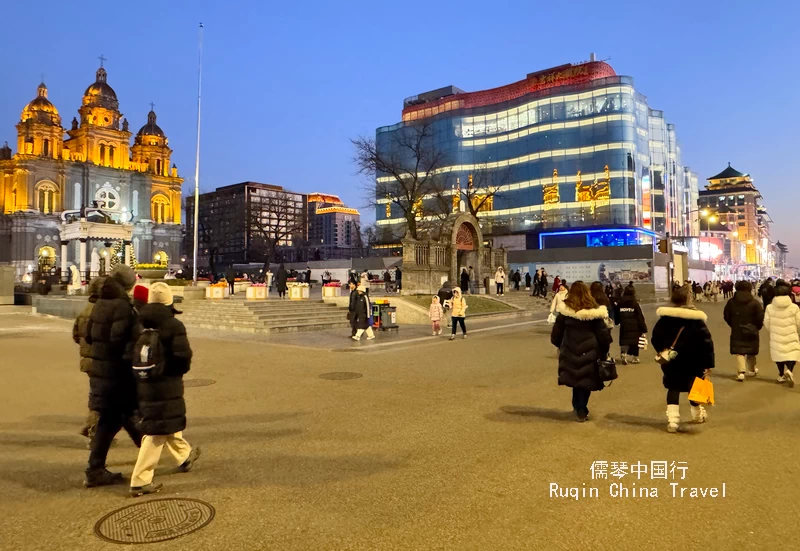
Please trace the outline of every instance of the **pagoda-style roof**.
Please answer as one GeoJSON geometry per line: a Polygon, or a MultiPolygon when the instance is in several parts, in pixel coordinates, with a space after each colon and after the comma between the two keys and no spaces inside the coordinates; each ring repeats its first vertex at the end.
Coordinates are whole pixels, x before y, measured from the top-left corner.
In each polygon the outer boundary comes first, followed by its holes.
{"type": "Polygon", "coordinates": [[[749,175],[740,172],[731,167],[730,163],[728,163],[728,167],[724,170],[718,174],[707,179],[710,180],[728,179],[735,178],[743,178],[749,176],[749,175]]]}

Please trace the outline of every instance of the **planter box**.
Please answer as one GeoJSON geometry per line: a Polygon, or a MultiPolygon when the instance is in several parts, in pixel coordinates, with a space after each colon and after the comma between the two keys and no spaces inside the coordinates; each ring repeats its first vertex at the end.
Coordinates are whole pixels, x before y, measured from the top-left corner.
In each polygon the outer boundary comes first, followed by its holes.
{"type": "Polygon", "coordinates": [[[328,297],[337,297],[341,296],[341,287],[328,287],[322,286],[322,294],[323,298],[328,297]]]}
{"type": "Polygon", "coordinates": [[[166,268],[164,269],[137,269],[136,272],[142,279],[163,279],[164,275],[168,272],[166,268]]]}
{"type": "Polygon", "coordinates": [[[250,286],[246,288],[246,300],[265,300],[267,297],[267,287],[256,287],[250,286]]]}
{"type": "Polygon", "coordinates": [[[201,287],[183,287],[183,301],[198,300],[205,299],[206,295],[206,290],[208,287],[203,288],[201,287]]]}
{"type": "Polygon", "coordinates": [[[248,281],[241,281],[239,282],[235,282],[234,285],[234,292],[237,293],[243,292],[251,286],[252,282],[248,281]]]}
{"type": "Polygon", "coordinates": [[[205,288],[206,298],[211,299],[221,299],[229,297],[229,291],[228,287],[214,287],[210,286],[205,288]]]}
{"type": "Polygon", "coordinates": [[[296,285],[288,284],[289,298],[294,300],[309,299],[309,294],[310,288],[307,286],[296,285]]]}

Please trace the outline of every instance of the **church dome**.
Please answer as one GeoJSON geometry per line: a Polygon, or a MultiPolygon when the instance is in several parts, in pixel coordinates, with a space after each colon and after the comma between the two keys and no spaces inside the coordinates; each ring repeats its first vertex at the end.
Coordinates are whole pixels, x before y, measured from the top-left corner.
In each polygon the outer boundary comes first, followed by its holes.
{"type": "Polygon", "coordinates": [[[146,124],[137,132],[135,141],[138,143],[142,143],[144,137],[149,136],[155,136],[161,138],[165,138],[165,135],[161,128],[156,123],[156,114],[152,109],[148,114],[148,119],[146,124]]]}
{"type": "Polygon", "coordinates": [[[31,121],[50,125],[61,125],[61,120],[58,111],[54,105],[47,99],[48,92],[46,84],[42,83],[38,86],[37,93],[37,97],[27,104],[22,111],[21,118],[21,122],[31,121]]]}
{"type": "Polygon", "coordinates": [[[105,108],[111,110],[117,111],[119,107],[117,96],[114,90],[107,83],[107,72],[101,66],[96,73],[96,81],[87,88],[83,97],[83,106],[96,106],[105,108]]]}

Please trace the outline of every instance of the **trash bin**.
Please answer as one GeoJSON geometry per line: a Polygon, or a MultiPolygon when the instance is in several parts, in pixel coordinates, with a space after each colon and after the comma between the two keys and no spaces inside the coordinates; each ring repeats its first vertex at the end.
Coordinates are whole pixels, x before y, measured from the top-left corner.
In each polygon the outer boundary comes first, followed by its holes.
{"type": "Polygon", "coordinates": [[[384,330],[394,329],[398,329],[399,327],[396,322],[396,307],[386,304],[381,310],[381,328],[384,330]]]}

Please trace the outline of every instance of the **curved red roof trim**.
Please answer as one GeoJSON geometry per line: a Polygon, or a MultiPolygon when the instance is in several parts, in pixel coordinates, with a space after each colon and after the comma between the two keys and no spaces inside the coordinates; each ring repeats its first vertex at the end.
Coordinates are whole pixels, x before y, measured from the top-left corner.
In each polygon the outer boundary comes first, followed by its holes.
{"type": "Polygon", "coordinates": [[[515,99],[537,91],[564,86],[580,84],[603,78],[616,76],[614,69],[602,60],[575,65],[558,67],[533,74],[523,80],[507,85],[492,89],[453,95],[420,105],[410,106],[403,109],[403,120],[414,120],[434,115],[446,111],[464,108],[471,108],[492,105],[515,99]],[[417,112],[431,110],[426,114],[417,112]]]}

